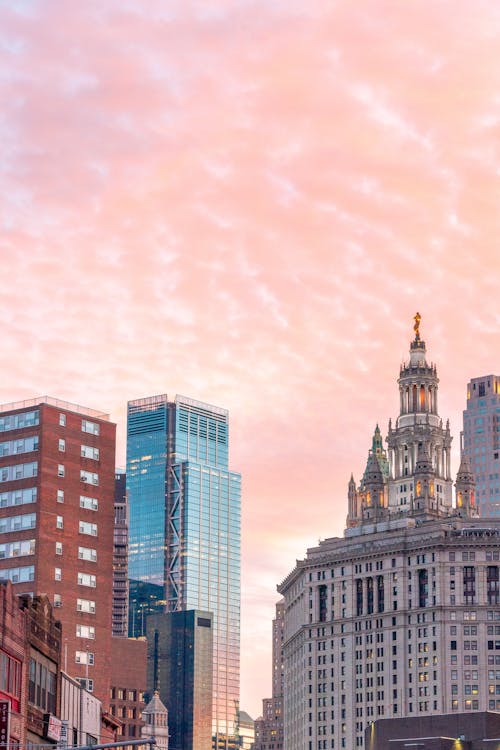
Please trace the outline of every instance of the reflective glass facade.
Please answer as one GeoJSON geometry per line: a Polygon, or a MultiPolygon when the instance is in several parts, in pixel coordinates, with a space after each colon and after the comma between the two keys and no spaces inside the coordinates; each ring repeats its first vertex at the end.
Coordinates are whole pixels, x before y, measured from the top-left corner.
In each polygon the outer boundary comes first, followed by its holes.
{"type": "Polygon", "coordinates": [[[226,410],[181,397],[170,403],[165,395],[128,403],[127,488],[130,510],[129,574],[131,580],[130,635],[142,635],[143,614],[162,607],[171,612],[190,609],[210,611],[213,617],[213,730],[221,743],[235,733],[239,698],[240,558],[240,475],[228,470],[228,414],[226,410]],[[158,599],[150,591],[143,593],[144,585],[158,587],[158,599]]]}

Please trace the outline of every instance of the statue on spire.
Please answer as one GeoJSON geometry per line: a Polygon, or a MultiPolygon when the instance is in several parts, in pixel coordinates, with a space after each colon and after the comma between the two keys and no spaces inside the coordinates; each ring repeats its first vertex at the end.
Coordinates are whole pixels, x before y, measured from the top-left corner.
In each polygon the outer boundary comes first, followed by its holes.
{"type": "Polygon", "coordinates": [[[414,328],[416,341],[420,339],[420,336],[419,327],[421,319],[421,316],[419,312],[417,312],[413,319],[414,319],[415,323],[414,328]]]}

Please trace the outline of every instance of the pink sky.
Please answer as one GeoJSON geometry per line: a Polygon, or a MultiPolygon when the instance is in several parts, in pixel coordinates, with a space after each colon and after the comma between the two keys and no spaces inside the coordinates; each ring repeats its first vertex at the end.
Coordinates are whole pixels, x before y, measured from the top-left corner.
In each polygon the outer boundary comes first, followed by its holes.
{"type": "Polygon", "coordinates": [[[231,416],[231,466],[243,473],[242,707],[255,717],[271,685],[270,644],[276,585],[318,539],[341,533],[346,513],[346,487],[351,471],[359,481],[376,421],[386,433],[388,417],[396,415],[398,367],[407,354],[415,311],[422,313],[421,331],[441,378],[440,414],[450,418],[457,449],[468,378],[500,371],[499,327],[500,211],[500,5],[497,0],[365,0],[207,0],[54,2],[50,0],[7,0],[0,5],[0,235],[3,373],[0,385],[1,403],[47,394],[109,412],[118,425],[119,463],[123,466],[126,400],[157,393],[182,394],[229,408],[231,416]]]}

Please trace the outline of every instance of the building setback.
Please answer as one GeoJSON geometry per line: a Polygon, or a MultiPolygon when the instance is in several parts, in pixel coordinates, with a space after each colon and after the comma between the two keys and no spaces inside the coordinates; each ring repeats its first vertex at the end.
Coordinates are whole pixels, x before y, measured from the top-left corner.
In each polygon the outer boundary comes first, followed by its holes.
{"type": "Polygon", "coordinates": [[[62,657],[64,671],[77,678],[107,706],[109,697],[113,544],[114,508],[115,425],[104,414],[46,397],[30,401],[0,406],[0,579],[11,581],[17,594],[46,594],[55,608],[63,629],[62,657]]]}
{"type": "Polygon", "coordinates": [[[394,424],[389,424],[386,454],[378,427],[375,431],[361,483],[349,480],[347,526],[343,538],[329,538],[309,550],[278,588],[285,600],[284,631],[284,744],[287,750],[319,750],[363,747],[365,728],[376,719],[491,710],[500,710],[500,562],[500,520],[479,520],[473,478],[467,457],[463,455],[456,482],[456,505],[452,505],[452,482],[449,458],[451,439],[448,423],[443,424],[437,409],[438,381],[436,367],[426,362],[426,348],[419,331],[420,317],[417,313],[409,360],[399,373],[400,412],[394,424]]]}
{"type": "Polygon", "coordinates": [[[213,707],[212,734],[217,747],[228,747],[237,735],[239,700],[240,595],[240,475],[228,469],[229,429],[227,410],[179,396],[170,402],[165,394],[129,402],[127,429],[127,492],[129,507],[129,567],[130,589],[129,636],[143,636],[146,631],[146,618],[149,613],[170,612],[198,609],[213,613],[213,707]]]}
{"type": "Polygon", "coordinates": [[[467,384],[467,404],[463,414],[463,422],[462,445],[463,451],[469,458],[471,469],[475,479],[479,514],[484,517],[500,517],[500,376],[488,375],[482,377],[474,378],[467,384]]]}

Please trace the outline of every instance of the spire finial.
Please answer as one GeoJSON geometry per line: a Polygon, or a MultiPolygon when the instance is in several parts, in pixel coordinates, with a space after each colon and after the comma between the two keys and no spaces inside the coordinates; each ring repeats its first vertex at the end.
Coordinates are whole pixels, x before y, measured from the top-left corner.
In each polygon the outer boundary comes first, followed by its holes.
{"type": "Polygon", "coordinates": [[[413,319],[414,319],[415,323],[413,329],[414,327],[415,335],[415,339],[418,340],[420,339],[419,324],[420,326],[421,316],[420,314],[417,310],[417,312],[413,319]]]}

